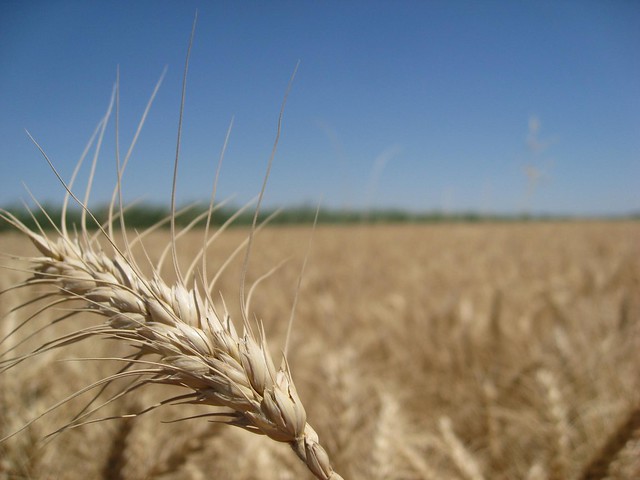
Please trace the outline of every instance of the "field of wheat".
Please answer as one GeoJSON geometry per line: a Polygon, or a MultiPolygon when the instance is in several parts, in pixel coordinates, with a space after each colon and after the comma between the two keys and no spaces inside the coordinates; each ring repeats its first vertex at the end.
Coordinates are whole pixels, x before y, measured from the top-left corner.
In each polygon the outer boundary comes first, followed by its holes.
{"type": "MultiPolygon", "coordinates": [[[[527,223],[349,226],[289,227],[267,227],[255,237],[245,284],[247,288],[279,264],[251,293],[250,318],[262,320],[272,358],[280,359],[295,296],[299,289],[287,357],[298,394],[336,472],[346,479],[550,479],[639,478],[640,469],[640,224],[631,222],[534,222],[527,223]],[[298,279],[311,237],[312,247],[298,290],[298,279]]],[[[154,384],[107,403],[128,379],[112,383],[94,400],[97,388],[63,402],[68,396],[122,368],[116,359],[126,357],[131,346],[116,340],[88,338],[80,342],[34,356],[0,373],[0,437],[8,436],[61,401],[61,405],[0,444],[0,479],[69,479],[278,479],[313,478],[305,466],[292,454],[288,445],[204,418],[180,419],[215,412],[217,407],[169,404],[139,416],[90,423],[46,437],[70,423],[88,405],[106,404],[89,418],[100,419],[136,413],[174,395],[179,388],[154,384]]],[[[0,296],[1,360],[31,351],[57,337],[103,321],[91,312],[42,328],[69,312],[67,303],[40,311],[50,300],[28,303],[46,287],[9,290],[0,296]]],[[[214,288],[235,321],[240,317],[241,254],[225,270],[214,288]]],[[[209,249],[207,269],[211,277],[247,236],[247,228],[228,229],[209,249]]],[[[156,260],[171,239],[169,231],[158,231],[146,237],[133,253],[145,270],[145,256],[156,260]]],[[[28,264],[5,256],[0,281],[0,290],[9,289],[29,277],[28,264]]],[[[178,240],[178,261],[185,270],[201,249],[203,232],[194,230],[178,240]]],[[[0,251],[16,256],[37,257],[35,248],[19,232],[0,236],[0,251]]],[[[170,285],[175,273],[168,265],[162,275],[170,285]]]]}

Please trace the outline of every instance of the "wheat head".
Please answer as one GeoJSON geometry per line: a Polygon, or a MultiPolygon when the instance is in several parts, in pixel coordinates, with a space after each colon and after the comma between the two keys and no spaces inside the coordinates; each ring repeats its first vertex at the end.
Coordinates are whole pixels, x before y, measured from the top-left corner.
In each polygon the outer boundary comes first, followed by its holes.
{"type": "MultiPolygon", "coordinates": [[[[276,368],[268,350],[264,330],[245,321],[242,333],[238,333],[227,312],[219,313],[208,295],[203,295],[196,286],[188,288],[179,280],[170,287],[156,273],[149,279],[143,275],[134,260],[118,249],[111,258],[88,233],[74,238],[65,235],[54,238],[30,230],[10,213],[4,212],[3,217],[26,235],[42,255],[31,259],[33,275],[22,285],[26,287],[51,286],[57,298],[55,304],[65,301],[85,301],[81,307],[73,307],[80,315],[88,310],[103,317],[104,323],[79,330],[45,345],[30,355],[61,347],[80,340],[101,337],[116,339],[134,346],[137,351],[133,359],[121,359],[133,367],[102,380],[100,384],[124,377],[136,378],[126,393],[148,384],[165,384],[183,386],[191,392],[170,400],[229,408],[227,423],[267,436],[276,441],[287,442],[318,478],[336,480],[340,478],[333,470],[313,428],[307,423],[305,410],[295,388],[286,359],[276,368]]],[[[3,371],[29,357],[22,356],[2,361],[3,371]]]]}
{"type": "MultiPolygon", "coordinates": [[[[32,230],[8,211],[0,211],[0,215],[33,242],[40,255],[28,259],[31,277],[18,286],[40,290],[44,287],[50,288],[41,298],[50,300],[47,309],[67,304],[73,313],[63,316],[67,320],[88,312],[99,315],[103,322],[91,327],[79,328],[74,332],[46,343],[30,353],[6,358],[11,349],[0,356],[0,372],[4,372],[35,355],[84,340],[93,341],[99,338],[109,338],[133,346],[134,354],[125,358],[105,359],[120,361],[125,365],[120,371],[91,385],[76,395],[92,389],[100,389],[118,379],[130,379],[128,386],[113,398],[122,397],[146,385],[162,384],[182,387],[187,392],[146,408],[140,414],[164,404],[177,402],[226,408],[210,415],[222,422],[287,443],[319,480],[340,480],[314,430],[307,422],[306,412],[296,390],[285,354],[278,368],[270,356],[262,324],[249,322],[248,299],[242,305],[242,330],[238,331],[225,307],[223,312],[217,311],[209,293],[212,282],[191,273],[182,276],[175,260],[175,242],[180,233],[175,232],[175,170],[171,222],[176,283],[169,285],[160,276],[160,264],[148,277],[143,273],[132,253],[132,247],[141,237],[131,241],[127,239],[122,202],[118,214],[112,214],[115,197],[121,198],[121,176],[129,156],[117,165],[118,181],[107,224],[101,226],[87,206],[91,178],[84,202],[71,191],[73,180],[66,184],[54,170],[67,190],[60,226],[53,223],[55,235],[46,234],[43,228],[32,230]],[[81,231],[72,234],[67,227],[64,216],[70,196],[83,208],[81,231]],[[125,247],[117,247],[112,225],[119,215],[125,247]],[[101,246],[100,239],[112,246],[109,253],[101,246]],[[92,221],[98,233],[91,233],[87,225],[92,221]]],[[[82,413],[62,430],[81,424],[92,411],[82,413]]],[[[99,127],[102,136],[113,103],[113,95],[110,107],[99,127]]],[[[211,241],[206,239],[203,247],[204,251],[211,241]]],[[[207,232],[211,213],[210,209],[207,216],[207,232]]],[[[189,58],[187,53],[185,81],[189,58]]],[[[247,251],[252,244],[249,235],[247,251]]],[[[178,153],[180,141],[180,126],[178,136],[178,153]]],[[[280,129],[281,113],[278,124],[278,136],[280,129]]]]}

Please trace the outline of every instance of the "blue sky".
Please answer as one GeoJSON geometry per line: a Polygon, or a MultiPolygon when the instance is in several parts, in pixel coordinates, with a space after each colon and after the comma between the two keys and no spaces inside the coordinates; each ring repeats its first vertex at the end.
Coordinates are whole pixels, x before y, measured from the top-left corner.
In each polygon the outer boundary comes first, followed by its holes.
{"type": "MultiPolygon", "coordinates": [[[[276,1],[272,2],[192,1],[0,1],[0,206],[28,198],[22,182],[42,201],[61,200],[62,189],[24,131],[28,129],[67,179],[107,107],[119,64],[120,68],[120,150],[123,157],[152,90],[165,65],[169,69],[144,128],[124,180],[125,199],[169,204],[184,59],[195,10],[199,16],[189,73],[178,191],[179,203],[208,198],[217,161],[230,120],[235,121],[222,169],[218,195],[242,203],[258,193],[273,143],[280,103],[297,60],[302,61],[285,111],[282,136],[265,198],[266,205],[317,204],[338,208],[396,207],[417,210],[594,214],[622,214],[640,209],[640,2],[630,1],[423,1],[276,1]]],[[[105,135],[92,200],[94,205],[109,199],[115,182],[115,130],[113,115],[105,135]]]]}

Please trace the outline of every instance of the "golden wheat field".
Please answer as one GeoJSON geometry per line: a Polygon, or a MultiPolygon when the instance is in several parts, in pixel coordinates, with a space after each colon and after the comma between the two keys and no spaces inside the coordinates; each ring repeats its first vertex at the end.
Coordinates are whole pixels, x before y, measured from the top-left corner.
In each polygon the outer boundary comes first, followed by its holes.
{"type": "MultiPolygon", "coordinates": [[[[268,227],[258,233],[253,246],[246,282],[247,288],[274,267],[280,266],[253,290],[249,317],[262,320],[273,359],[280,359],[300,273],[310,237],[312,244],[299,291],[288,356],[292,376],[307,413],[336,471],[345,479],[399,480],[424,479],[640,479],[640,223],[611,221],[352,226],[318,226],[312,236],[311,227],[268,227]]],[[[180,419],[215,411],[213,406],[167,405],[136,417],[91,423],[47,437],[74,419],[88,405],[106,404],[91,416],[94,420],[134,413],[175,394],[173,387],[151,385],[108,403],[123,383],[114,382],[92,403],[98,388],[73,398],[0,444],[0,479],[218,479],[241,480],[312,479],[312,475],[285,444],[204,418],[180,419]]],[[[90,339],[30,358],[0,373],[0,438],[12,433],[66,397],[121,368],[119,362],[95,358],[124,358],[130,346],[114,340],[90,339]]],[[[32,350],[54,338],[102,321],[89,312],[38,330],[66,313],[68,305],[54,305],[35,315],[48,301],[28,303],[40,289],[9,290],[0,296],[1,358],[32,350]],[[27,317],[34,320],[15,330],[27,317]]],[[[215,289],[216,302],[222,296],[232,318],[239,318],[241,254],[223,274],[215,289]]],[[[209,249],[207,268],[210,278],[249,232],[240,227],[226,231],[209,249]]],[[[156,260],[171,239],[168,230],[152,233],[134,253],[144,270],[145,256],[156,260]]],[[[5,256],[0,274],[0,289],[8,289],[28,277],[27,264],[5,256]]],[[[35,248],[18,233],[0,235],[0,252],[18,256],[37,256],[35,248]]],[[[202,231],[191,231],[176,245],[180,264],[186,268],[202,246],[202,231]]],[[[169,265],[163,273],[168,283],[173,279],[169,265]]]]}

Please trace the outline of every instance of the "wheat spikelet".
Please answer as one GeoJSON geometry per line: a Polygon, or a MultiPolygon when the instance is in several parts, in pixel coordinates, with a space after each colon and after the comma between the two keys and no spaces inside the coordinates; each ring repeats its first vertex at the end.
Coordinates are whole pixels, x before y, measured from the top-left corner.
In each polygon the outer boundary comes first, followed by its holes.
{"type": "Polygon", "coordinates": [[[554,457],[551,466],[551,478],[560,480],[570,478],[571,442],[571,428],[569,422],[567,407],[562,393],[555,375],[549,370],[544,369],[537,372],[537,380],[541,384],[545,391],[547,407],[549,411],[549,415],[553,423],[553,428],[555,435],[556,448],[554,457]]]}
{"type": "Polygon", "coordinates": [[[400,415],[401,409],[396,399],[392,395],[386,393],[379,393],[379,404],[378,413],[373,434],[370,448],[371,454],[369,461],[369,468],[370,474],[367,476],[372,479],[394,479],[401,478],[397,462],[399,450],[397,443],[397,438],[402,434],[399,427],[402,422],[400,415]]]}

